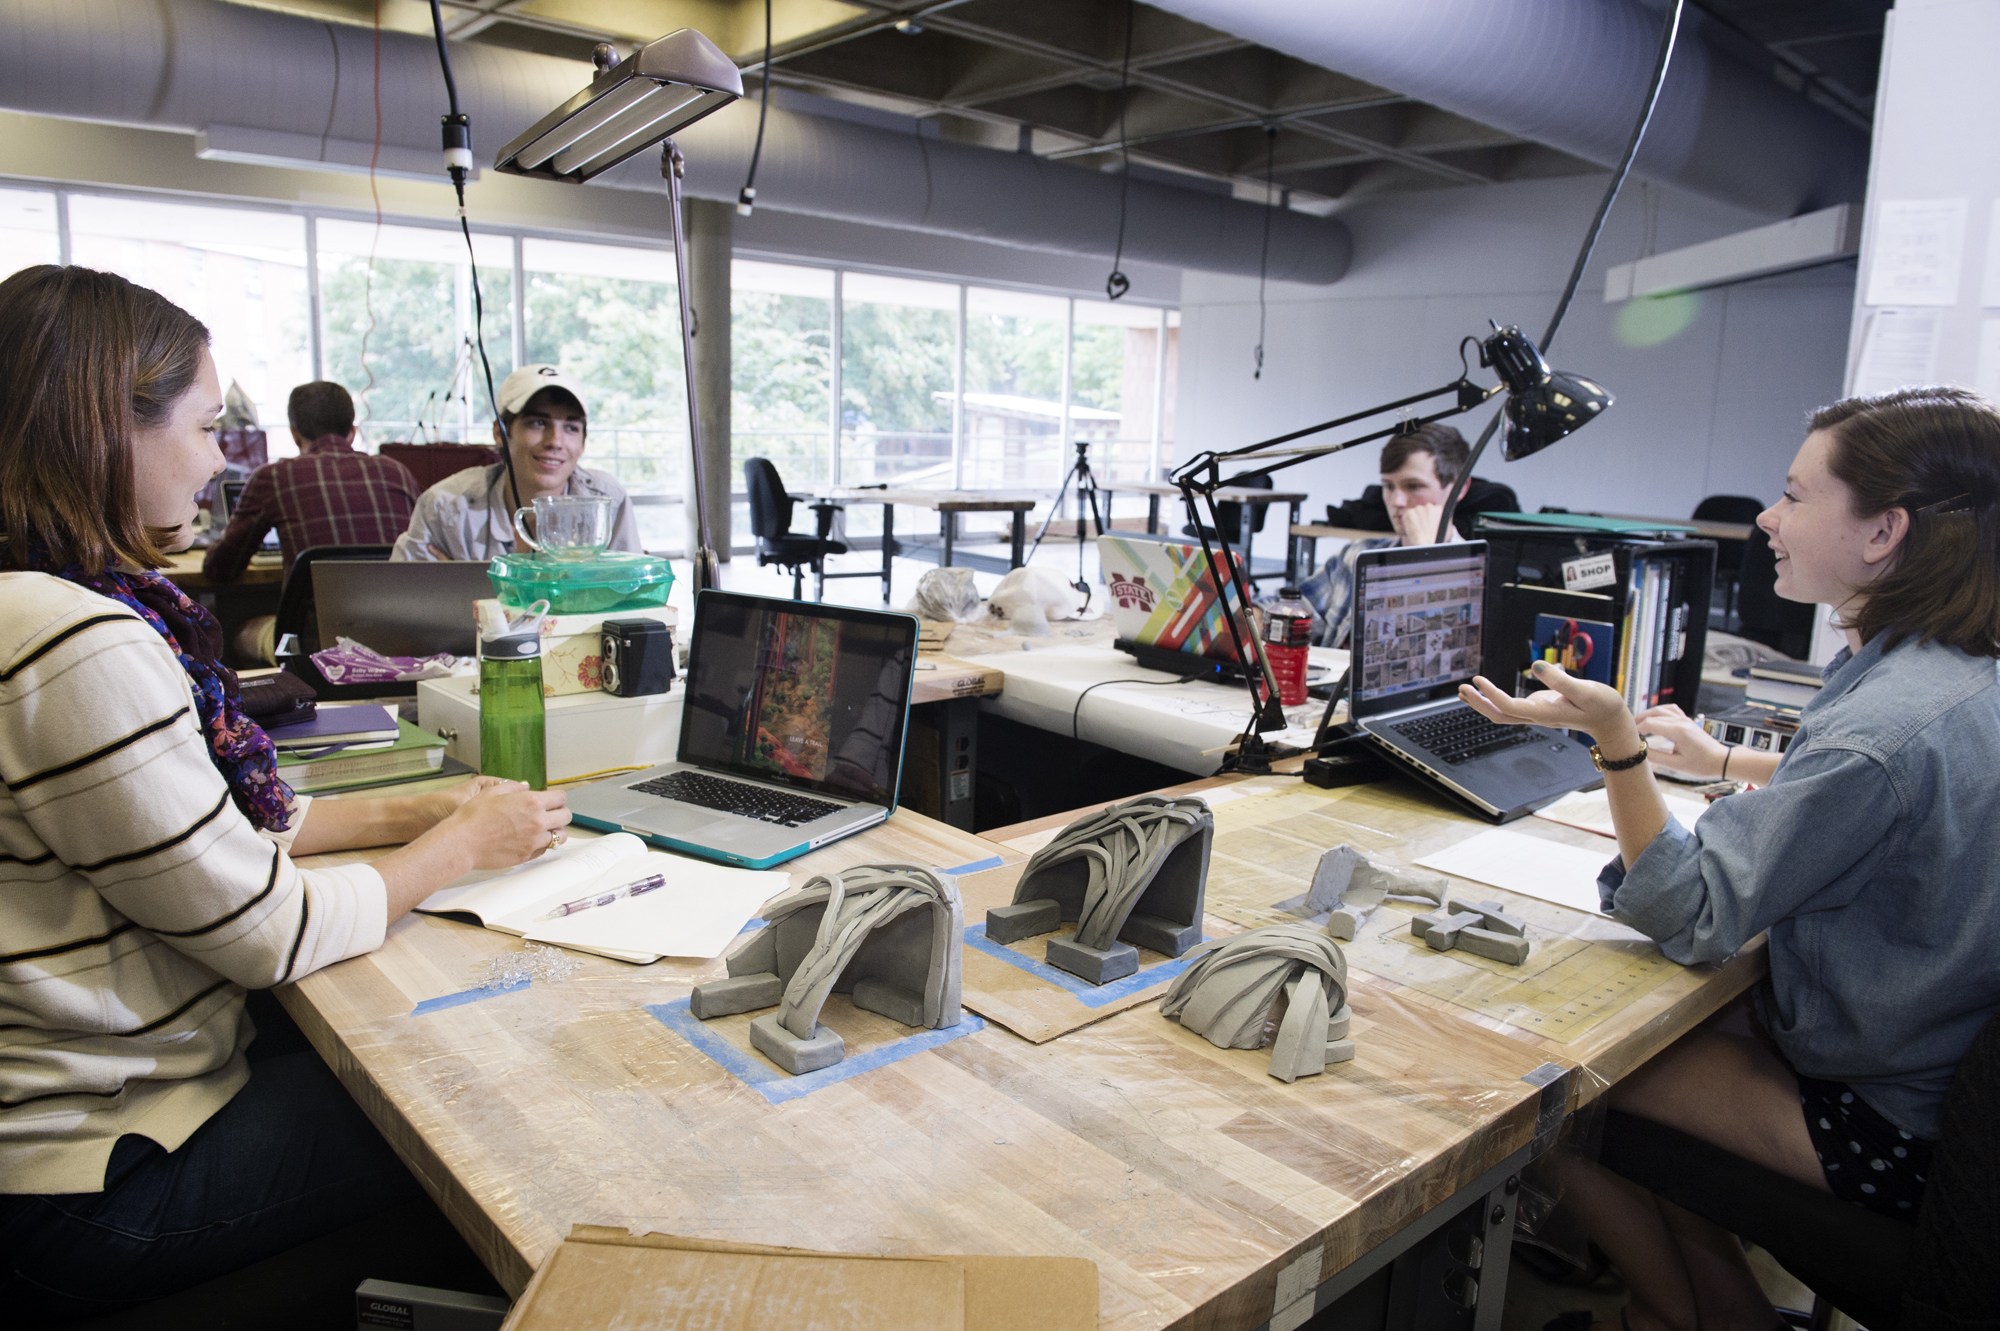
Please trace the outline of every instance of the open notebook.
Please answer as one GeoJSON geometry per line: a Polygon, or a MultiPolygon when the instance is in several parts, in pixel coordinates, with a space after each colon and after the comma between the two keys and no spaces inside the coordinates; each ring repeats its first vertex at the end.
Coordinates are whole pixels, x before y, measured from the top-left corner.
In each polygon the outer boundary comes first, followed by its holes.
{"type": "Polygon", "coordinates": [[[499,871],[476,871],[435,892],[416,907],[419,912],[464,918],[497,931],[633,963],[648,964],[664,956],[712,958],[722,953],[764,902],[788,889],[788,873],[739,869],[654,850],[632,834],[615,833],[598,838],[573,840],[522,865],[499,871]],[[549,917],[554,906],[660,873],[670,875],[666,886],[568,916],[549,917]]]}

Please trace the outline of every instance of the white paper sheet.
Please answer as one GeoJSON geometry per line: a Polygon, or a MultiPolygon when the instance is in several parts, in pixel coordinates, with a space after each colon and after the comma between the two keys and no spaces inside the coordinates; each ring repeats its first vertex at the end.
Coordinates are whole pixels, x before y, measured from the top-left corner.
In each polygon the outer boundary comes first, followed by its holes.
{"type": "Polygon", "coordinates": [[[1907,386],[1934,383],[1941,316],[1934,310],[1893,307],[1871,311],[1852,392],[1856,395],[1871,395],[1889,392],[1907,386]]]}
{"type": "Polygon", "coordinates": [[[1949,306],[1957,304],[1962,250],[1967,218],[1967,200],[1963,197],[1922,200],[1886,200],[1877,209],[1865,304],[1873,306],[1949,306]]]}
{"type": "Polygon", "coordinates": [[[1988,317],[1981,320],[1974,388],[1991,401],[2000,401],[2000,318],[1988,317]]]}
{"type": "MultiPolygon", "coordinates": [[[[672,881],[657,890],[568,916],[529,922],[523,934],[524,939],[606,953],[638,953],[650,958],[661,956],[711,958],[721,955],[765,902],[787,890],[791,878],[785,871],[755,871],[677,857],[673,858],[672,881]]],[[[640,876],[657,870],[649,865],[640,867],[640,876]]]]}
{"type": "Polygon", "coordinates": [[[623,832],[570,842],[521,865],[501,871],[475,871],[432,894],[414,908],[421,913],[469,913],[489,927],[497,927],[497,922],[575,888],[564,900],[583,895],[582,888],[621,860],[641,858],[648,848],[640,838],[623,832]]]}
{"type": "MultiPolygon", "coordinates": [[[[1616,838],[1606,791],[1600,788],[1592,791],[1575,791],[1534,812],[1534,816],[1553,822],[1591,832],[1609,838],[1616,838]]],[[[1685,827],[1691,827],[1707,808],[1706,800],[1676,794],[1663,785],[1661,792],[1670,813],[1685,827]]],[[[1655,748],[1662,743],[1657,737],[1650,740],[1655,748]]]]}
{"type": "Polygon", "coordinates": [[[1611,856],[1501,829],[1485,831],[1459,844],[1416,860],[1415,865],[1548,901],[1600,917],[1597,876],[1611,856]]]}
{"type": "Polygon", "coordinates": [[[1983,270],[1981,303],[1982,307],[2000,307],[2000,199],[1995,199],[1991,205],[1984,272],[1983,270]]]}

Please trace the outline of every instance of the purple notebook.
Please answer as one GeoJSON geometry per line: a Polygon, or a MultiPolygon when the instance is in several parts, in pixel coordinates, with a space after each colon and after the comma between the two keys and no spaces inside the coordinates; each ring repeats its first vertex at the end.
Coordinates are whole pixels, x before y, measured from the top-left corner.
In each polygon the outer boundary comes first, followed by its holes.
{"type": "Polygon", "coordinates": [[[396,740],[400,733],[396,719],[387,708],[376,705],[319,706],[316,716],[308,721],[268,729],[267,733],[277,747],[287,749],[396,740]]]}

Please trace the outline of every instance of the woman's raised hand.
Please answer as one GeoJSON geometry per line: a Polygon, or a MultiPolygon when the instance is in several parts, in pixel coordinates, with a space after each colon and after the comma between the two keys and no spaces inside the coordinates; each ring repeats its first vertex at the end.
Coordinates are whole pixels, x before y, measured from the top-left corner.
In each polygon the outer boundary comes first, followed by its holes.
{"type": "Polygon", "coordinates": [[[1482,675],[1468,685],[1460,685],[1460,698],[1490,720],[1504,724],[1530,724],[1585,731],[1601,744],[1622,739],[1633,727],[1633,719],[1620,694],[1604,684],[1571,676],[1556,664],[1539,660],[1531,666],[1535,679],[1546,687],[1523,698],[1511,697],[1482,675]]]}

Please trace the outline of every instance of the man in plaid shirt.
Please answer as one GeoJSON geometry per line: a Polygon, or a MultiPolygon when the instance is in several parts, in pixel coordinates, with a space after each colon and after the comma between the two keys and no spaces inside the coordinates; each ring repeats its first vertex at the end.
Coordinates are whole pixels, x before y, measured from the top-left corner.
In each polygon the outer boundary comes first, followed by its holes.
{"type": "Polygon", "coordinates": [[[396,461],[354,451],[354,402],[339,383],[317,381],[294,388],[288,402],[288,421],[301,455],[260,467],[249,480],[223,534],[209,548],[202,563],[205,576],[214,583],[238,579],[272,527],[278,531],[285,575],[301,550],[327,545],[392,545],[408,526],[420,489],[411,473],[396,461]]]}

